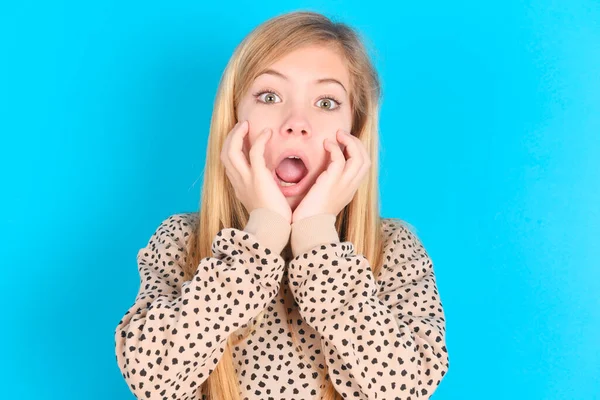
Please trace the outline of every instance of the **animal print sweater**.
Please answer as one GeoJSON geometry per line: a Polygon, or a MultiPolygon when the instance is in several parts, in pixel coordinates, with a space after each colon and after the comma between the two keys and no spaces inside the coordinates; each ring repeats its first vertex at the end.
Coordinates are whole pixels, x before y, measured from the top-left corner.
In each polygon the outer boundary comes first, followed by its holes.
{"type": "Polygon", "coordinates": [[[201,260],[191,280],[183,281],[182,267],[186,261],[186,244],[194,225],[199,221],[197,213],[174,214],[163,221],[137,255],[140,286],[135,300],[116,327],[115,340],[118,367],[133,394],[140,399],[200,399],[200,386],[219,363],[230,334],[242,339],[244,330],[258,320],[254,318],[264,310],[263,318],[245,338],[231,349],[242,399],[318,399],[327,378],[345,398],[372,400],[430,398],[450,366],[445,342],[445,319],[431,260],[418,237],[396,219],[381,218],[381,233],[385,239],[382,270],[376,278],[366,257],[356,253],[352,242],[340,242],[333,214],[321,214],[290,224],[274,211],[262,207],[252,211],[245,229],[224,228],[212,239],[212,255],[201,260]]]}

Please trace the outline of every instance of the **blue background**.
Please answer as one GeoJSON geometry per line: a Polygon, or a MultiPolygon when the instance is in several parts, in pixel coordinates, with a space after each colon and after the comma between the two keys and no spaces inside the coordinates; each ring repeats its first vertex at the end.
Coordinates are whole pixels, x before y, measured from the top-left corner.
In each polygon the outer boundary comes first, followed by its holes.
{"type": "Polygon", "coordinates": [[[451,369],[434,395],[434,399],[600,399],[600,250],[600,5],[597,1],[394,2],[347,2],[333,1],[276,4],[176,2],[4,2],[0,7],[0,166],[3,190],[0,295],[2,310],[0,385],[3,399],[133,399],[115,363],[113,335],[116,325],[135,297],[139,282],[135,256],[164,217],[170,214],[198,209],[208,128],[218,80],[235,46],[254,26],[280,13],[305,8],[325,13],[352,25],[368,38],[383,84],[384,96],[381,112],[381,177],[382,215],[403,218],[415,226],[433,260],[447,320],[447,340],[451,369]]]}

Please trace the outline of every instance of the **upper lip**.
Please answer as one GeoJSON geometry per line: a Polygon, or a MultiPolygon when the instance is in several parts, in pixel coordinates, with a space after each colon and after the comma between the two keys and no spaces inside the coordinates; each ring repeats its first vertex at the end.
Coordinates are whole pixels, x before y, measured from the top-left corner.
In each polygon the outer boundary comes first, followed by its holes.
{"type": "Polygon", "coordinates": [[[302,150],[291,148],[290,149],[284,150],[279,156],[276,161],[274,166],[274,170],[276,169],[283,160],[284,159],[293,156],[299,157],[303,162],[308,171],[310,171],[311,170],[309,160],[305,153],[302,150]]]}

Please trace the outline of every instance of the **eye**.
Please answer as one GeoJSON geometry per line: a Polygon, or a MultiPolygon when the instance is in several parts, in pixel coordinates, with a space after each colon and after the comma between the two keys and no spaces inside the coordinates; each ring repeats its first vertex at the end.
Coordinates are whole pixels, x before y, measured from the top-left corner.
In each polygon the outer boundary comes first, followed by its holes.
{"type": "Polygon", "coordinates": [[[278,98],[280,97],[272,90],[268,89],[264,90],[262,90],[252,95],[255,97],[257,103],[274,103],[276,102],[271,99],[278,98]],[[267,95],[265,96],[263,98],[263,95],[267,95]]]}
{"type": "Polygon", "coordinates": [[[321,98],[317,101],[317,105],[320,101],[321,103],[322,104],[326,106],[324,107],[318,107],[321,108],[325,108],[323,109],[332,111],[338,109],[341,105],[342,103],[332,96],[328,95],[321,98]]]}
{"type": "MultiPolygon", "coordinates": [[[[281,102],[280,96],[272,89],[266,88],[252,94],[255,99],[256,103],[265,104],[272,104],[276,103],[281,102]],[[277,98],[280,101],[276,101],[277,98]]],[[[333,111],[339,109],[342,104],[337,98],[331,95],[325,95],[318,99],[317,103],[318,107],[323,109],[327,111],[333,111]],[[325,106],[318,105],[319,103],[325,106]]]]}

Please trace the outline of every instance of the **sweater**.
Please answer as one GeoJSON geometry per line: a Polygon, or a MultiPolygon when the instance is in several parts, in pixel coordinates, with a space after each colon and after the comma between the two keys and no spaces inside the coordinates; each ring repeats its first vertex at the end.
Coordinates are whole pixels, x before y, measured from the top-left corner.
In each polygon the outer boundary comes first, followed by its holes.
{"type": "Polygon", "coordinates": [[[381,233],[384,237],[383,265],[376,279],[366,257],[356,253],[352,242],[340,242],[335,226],[335,215],[320,214],[290,224],[279,214],[264,207],[251,211],[245,229],[223,228],[212,240],[212,256],[201,259],[192,279],[184,281],[182,268],[187,259],[186,246],[192,230],[199,218],[197,213],[178,213],[165,218],[136,257],[141,282],[135,300],[117,325],[115,332],[116,359],[120,370],[132,393],[139,399],[200,399],[200,387],[222,358],[228,336],[235,334],[239,339],[243,330],[254,323],[258,314],[264,310],[264,317],[247,338],[231,348],[242,399],[318,399],[326,377],[345,398],[369,400],[430,398],[450,366],[445,340],[445,318],[431,260],[421,241],[399,219],[381,218],[381,233]],[[293,325],[294,342],[288,324],[293,325]]]}

